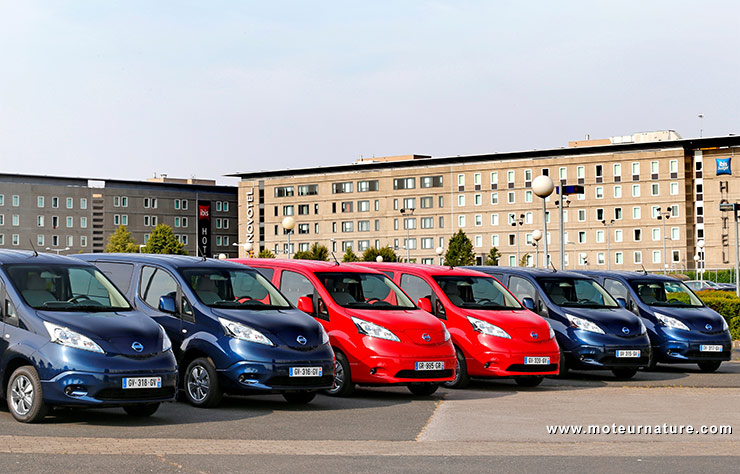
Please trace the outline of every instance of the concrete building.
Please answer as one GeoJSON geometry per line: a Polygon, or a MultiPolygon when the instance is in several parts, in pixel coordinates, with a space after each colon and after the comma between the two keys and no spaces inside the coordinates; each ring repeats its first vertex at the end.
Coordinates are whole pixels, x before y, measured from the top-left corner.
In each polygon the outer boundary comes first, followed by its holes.
{"type": "MultiPolygon", "coordinates": [[[[531,190],[532,179],[547,173],[557,184],[584,185],[584,194],[567,196],[564,215],[565,268],[659,269],[670,268],[694,268],[700,240],[704,241],[705,268],[730,268],[734,263],[734,237],[730,232],[732,216],[719,211],[719,202],[740,200],[740,183],[733,177],[740,173],[736,160],[728,168],[732,175],[717,174],[715,161],[733,157],[740,144],[740,136],[682,139],[675,131],[658,131],[598,140],[575,141],[562,148],[470,156],[436,157],[413,155],[362,160],[348,165],[236,173],[239,178],[239,242],[253,242],[256,250],[267,248],[284,256],[318,242],[336,252],[338,259],[349,246],[359,253],[369,247],[393,246],[399,255],[421,263],[439,262],[435,248],[446,249],[449,238],[459,229],[466,231],[480,260],[495,246],[502,254],[501,265],[516,265],[524,257],[531,264],[537,251],[533,245],[532,231],[543,228],[542,201],[531,190]],[[294,216],[297,225],[290,237],[290,250],[282,220],[287,216],[294,216]]],[[[559,216],[555,203],[559,197],[554,194],[546,200],[549,218],[548,235],[550,259],[558,267],[560,260],[559,216]]],[[[541,241],[538,266],[543,264],[541,241]]]]}
{"type": "Polygon", "coordinates": [[[169,225],[176,237],[190,254],[204,253],[209,256],[217,256],[221,253],[231,256],[236,256],[237,230],[237,188],[230,186],[216,186],[214,181],[174,180],[165,176],[148,181],[108,180],[13,174],[0,174],[0,248],[30,249],[34,247],[39,251],[54,251],[59,253],[104,252],[109,236],[121,225],[125,225],[139,244],[144,244],[156,225],[162,223],[169,225]],[[208,238],[199,253],[197,247],[201,233],[208,238]]]}

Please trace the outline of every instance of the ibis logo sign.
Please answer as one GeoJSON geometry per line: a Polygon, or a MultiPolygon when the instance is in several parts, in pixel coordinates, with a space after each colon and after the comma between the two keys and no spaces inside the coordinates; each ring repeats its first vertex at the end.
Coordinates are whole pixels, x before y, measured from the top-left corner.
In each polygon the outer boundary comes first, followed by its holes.
{"type": "Polygon", "coordinates": [[[732,175],[731,166],[731,156],[726,158],[716,158],[716,175],[732,175]]]}

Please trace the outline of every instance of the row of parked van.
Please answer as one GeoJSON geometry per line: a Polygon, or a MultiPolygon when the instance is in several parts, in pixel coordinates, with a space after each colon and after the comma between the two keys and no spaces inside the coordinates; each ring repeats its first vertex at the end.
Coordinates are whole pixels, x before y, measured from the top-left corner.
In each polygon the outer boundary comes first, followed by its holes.
{"type": "Polygon", "coordinates": [[[309,403],[322,390],[333,396],[348,396],[356,385],[405,385],[415,395],[430,395],[442,384],[455,389],[466,386],[471,377],[513,377],[522,386],[536,386],[546,376],[566,373],[568,369],[609,369],[619,378],[631,378],[639,368],[662,362],[697,363],[703,371],[713,371],[730,358],[731,340],[724,318],[705,306],[682,282],[668,277],[622,272],[587,274],[501,267],[452,268],[422,265],[381,263],[344,264],[310,261],[263,259],[224,261],[182,256],[137,254],[85,254],[68,257],[23,251],[0,251],[0,316],[2,323],[0,374],[10,413],[20,422],[40,421],[52,407],[121,407],[132,416],[148,416],[179,394],[195,407],[216,407],[224,394],[279,393],[290,403],[309,403]]]}

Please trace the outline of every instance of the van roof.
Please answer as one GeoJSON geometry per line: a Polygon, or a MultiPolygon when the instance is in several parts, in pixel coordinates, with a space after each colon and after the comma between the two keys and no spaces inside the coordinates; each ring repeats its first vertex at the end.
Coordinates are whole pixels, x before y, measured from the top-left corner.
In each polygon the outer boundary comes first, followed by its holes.
{"type": "Polygon", "coordinates": [[[421,273],[431,276],[449,275],[464,276],[481,276],[481,272],[462,267],[455,267],[435,265],[408,263],[384,262],[353,262],[351,265],[361,266],[382,271],[405,271],[421,273]]]}
{"type": "Polygon", "coordinates": [[[261,258],[250,258],[246,259],[229,259],[230,262],[234,262],[248,266],[290,269],[301,269],[314,272],[319,271],[352,272],[378,273],[378,271],[356,265],[352,265],[345,263],[341,263],[338,265],[334,262],[313,260],[297,259],[283,259],[261,258]]]}
{"type": "Polygon", "coordinates": [[[83,262],[70,256],[60,255],[48,253],[38,253],[28,250],[22,250],[0,249],[0,265],[7,264],[15,264],[24,263],[28,264],[32,263],[55,264],[78,265],[83,262]]]}
{"type": "Polygon", "coordinates": [[[621,271],[591,270],[587,270],[585,271],[577,272],[592,277],[596,276],[604,278],[605,277],[620,277],[627,280],[641,279],[643,280],[648,279],[655,280],[676,282],[681,280],[675,277],[664,275],[645,273],[642,271],[627,271],[619,270],[621,271]]]}
{"type": "Polygon", "coordinates": [[[575,271],[555,271],[548,269],[525,267],[488,266],[477,266],[475,267],[469,266],[464,268],[466,268],[488,273],[501,273],[513,275],[530,275],[536,277],[549,277],[558,276],[574,278],[582,278],[586,277],[591,278],[586,275],[575,271]]]}
{"type": "Polygon", "coordinates": [[[238,265],[232,262],[216,259],[204,259],[200,257],[180,255],[160,254],[119,253],[118,253],[90,253],[86,254],[74,255],[83,260],[91,262],[100,261],[114,261],[130,263],[154,263],[174,268],[201,266],[215,266],[236,268],[238,265]]]}

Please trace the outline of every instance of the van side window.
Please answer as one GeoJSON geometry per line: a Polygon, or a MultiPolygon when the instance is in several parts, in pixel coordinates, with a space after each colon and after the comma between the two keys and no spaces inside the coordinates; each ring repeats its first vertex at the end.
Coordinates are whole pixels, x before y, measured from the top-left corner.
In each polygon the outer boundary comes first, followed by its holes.
{"type": "Polygon", "coordinates": [[[604,289],[609,293],[615,298],[622,298],[626,301],[628,301],[628,290],[624,284],[614,279],[606,278],[604,281],[604,289]]]}
{"type": "Polygon", "coordinates": [[[312,297],[314,293],[314,287],[308,278],[303,275],[290,271],[283,271],[281,275],[280,289],[281,291],[292,305],[297,306],[298,298],[302,296],[312,297]]]}
{"type": "Polygon", "coordinates": [[[420,298],[431,298],[433,291],[430,285],[421,278],[414,275],[406,274],[405,273],[401,275],[400,286],[411,298],[415,304],[420,298]]]}
{"type": "Polygon", "coordinates": [[[523,298],[528,297],[535,301],[537,293],[535,289],[533,284],[527,280],[523,278],[515,276],[511,276],[509,282],[509,290],[521,301],[523,298]]]}
{"type": "Polygon", "coordinates": [[[73,297],[83,296],[90,300],[98,302],[106,306],[111,306],[110,294],[100,281],[95,278],[94,274],[83,269],[71,268],[68,271],[70,290],[73,297]]]}
{"type": "Polygon", "coordinates": [[[129,263],[107,262],[96,262],[95,264],[124,294],[128,293],[134,269],[134,265],[129,263]]]}
{"type": "Polygon", "coordinates": [[[272,281],[273,276],[274,272],[274,269],[270,268],[262,268],[254,267],[254,269],[264,276],[268,280],[272,281]]]}
{"type": "Polygon", "coordinates": [[[161,296],[169,295],[176,298],[178,285],[174,278],[168,273],[160,268],[145,266],[142,270],[139,292],[142,299],[146,304],[155,309],[159,309],[159,300],[161,296]]]}
{"type": "Polygon", "coordinates": [[[3,315],[3,319],[6,324],[17,327],[19,326],[19,319],[14,305],[9,299],[5,299],[3,315]]]}

